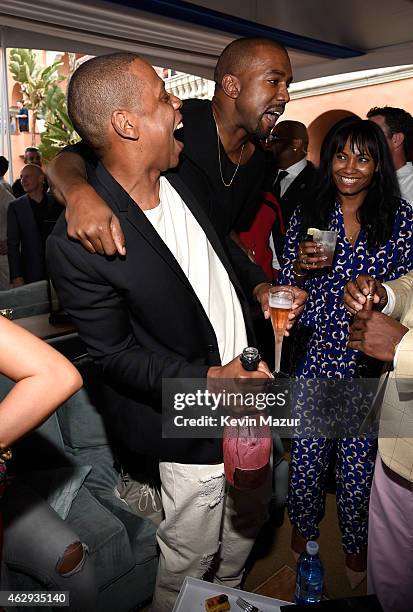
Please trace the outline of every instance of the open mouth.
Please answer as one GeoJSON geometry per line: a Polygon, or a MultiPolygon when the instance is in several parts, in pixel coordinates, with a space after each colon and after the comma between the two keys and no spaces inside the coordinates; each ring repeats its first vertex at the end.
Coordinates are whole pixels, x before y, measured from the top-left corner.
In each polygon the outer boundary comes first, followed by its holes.
{"type": "Polygon", "coordinates": [[[263,114],[263,120],[264,120],[266,124],[268,129],[272,129],[275,125],[278,119],[282,114],[284,112],[284,108],[280,108],[276,109],[272,109],[267,111],[263,114]]]}
{"type": "Polygon", "coordinates": [[[359,181],[360,179],[356,177],[348,177],[340,176],[338,177],[340,181],[341,182],[346,185],[353,185],[359,181]]]}
{"type": "Polygon", "coordinates": [[[175,132],[183,127],[183,123],[182,120],[175,126],[174,131],[175,132]]]}

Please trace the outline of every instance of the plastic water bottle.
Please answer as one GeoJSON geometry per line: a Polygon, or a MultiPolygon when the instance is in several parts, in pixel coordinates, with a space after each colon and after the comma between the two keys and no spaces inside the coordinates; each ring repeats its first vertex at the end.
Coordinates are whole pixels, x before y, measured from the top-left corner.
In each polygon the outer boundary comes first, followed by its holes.
{"type": "Polygon", "coordinates": [[[297,569],[295,600],[296,604],[311,604],[320,602],[322,596],[324,573],[324,569],[318,553],[320,549],[316,541],[308,541],[306,545],[306,552],[302,553],[298,562],[297,569]]]}

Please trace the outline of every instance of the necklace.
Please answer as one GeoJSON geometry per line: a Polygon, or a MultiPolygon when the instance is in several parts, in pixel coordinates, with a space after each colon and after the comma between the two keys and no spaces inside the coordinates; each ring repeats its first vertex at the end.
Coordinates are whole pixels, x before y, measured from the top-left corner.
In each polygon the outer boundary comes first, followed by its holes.
{"type": "Polygon", "coordinates": [[[353,246],[360,232],[360,229],[356,229],[352,234],[353,235],[346,235],[347,240],[348,240],[353,246]]]}
{"type": "Polygon", "coordinates": [[[245,143],[242,145],[239,158],[234,172],[229,182],[230,183],[226,183],[223,176],[221,160],[220,141],[219,131],[216,119],[213,112],[213,116],[215,124],[217,136],[218,158],[220,174],[222,182],[225,187],[230,187],[232,184],[237,173],[242,160],[243,153],[245,145],[245,143]]]}

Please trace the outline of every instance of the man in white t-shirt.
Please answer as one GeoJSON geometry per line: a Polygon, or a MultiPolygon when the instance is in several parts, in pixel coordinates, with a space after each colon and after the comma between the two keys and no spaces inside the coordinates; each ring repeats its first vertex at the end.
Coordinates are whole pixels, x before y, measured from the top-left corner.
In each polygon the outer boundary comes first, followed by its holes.
{"type": "Polygon", "coordinates": [[[367,117],[381,127],[386,138],[392,157],[394,167],[399,185],[401,197],[408,202],[413,205],[413,165],[411,161],[407,161],[408,155],[413,153],[413,119],[412,115],[403,109],[387,106],[381,108],[375,107],[369,110],[367,117]]]}
{"type": "MultiPolygon", "coordinates": [[[[77,131],[99,159],[89,177],[90,189],[95,189],[117,215],[129,247],[125,256],[97,257],[67,237],[66,221],[61,217],[48,243],[48,264],[60,300],[86,344],[90,355],[100,364],[105,380],[106,411],[114,437],[130,452],[155,457],[159,462],[165,517],[157,530],[160,558],[152,612],[171,612],[185,575],[201,578],[218,558],[215,582],[229,586],[239,586],[248,554],[267,513],[270,490],[269,478],[258,490],[245,492],[225,487],[221,439],[162,438],[162,380],[167,379],[198,378],[203,379],[269,378],[268,366],[261,361],[256,372],[245,372],[238,357],[243,348],[254,341],[247,301],[215,228],[178,173],[165,171],[176,166],[183,146],[173,136],[180,122],[180,99],[166,93],[163,82],[149,65],[133,53],[119,53],[86,61],[71,77],[68,93],[68,112],[77,131]]],[[[268,319],[267,282],[254,288],[268,319]]],[[[292,318],[300,311],[306,295],[296,287],[292,318]]]]}

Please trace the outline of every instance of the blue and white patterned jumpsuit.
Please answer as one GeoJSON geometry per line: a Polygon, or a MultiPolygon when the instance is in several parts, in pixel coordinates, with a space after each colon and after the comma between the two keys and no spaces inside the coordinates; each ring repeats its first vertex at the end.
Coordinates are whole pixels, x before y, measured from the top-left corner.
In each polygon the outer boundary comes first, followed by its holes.
{"type": "MultiPolygon", "coordinates": [[[[337,244],[332,268],[324,272],[310,273],[302,285],[309,294],[299,325],[307,328],[309,339],[296,370],[296,376],[303,378],[330,378],[349,379],[364,376],[362,362],[364,357],[360,352],[347,348],[349,324],[351,317],[344,307],[343,298],[345,284],[364,272],[383,281],[395,279],[413,269],[413,209],[402,200],[396,214],[392,237],[383,247],[372,253],[368,253],[366,235],[362,229],[353,248],[345,235],[344,222],[340,204],[336,202],[328,229],[338,231],[337,244]]],[[[290,520],[307,539],[316,539],[319,535],[318,524],[324,513],[326,479],[329,465],[335,456],[336,462],[336,485],[337,507],[344,551],[349,554],[357,553],[367,546],[368,505],[376,451],[376,441],[367,437],[345,438],[336,439],[316,438],[294,439],[292,445],[291,473],[288,506],[290,520]]],[[[301,214],[298,208],[292,217],[286,237],[283,267],[278,282],[282,284],[296,284],[293,271],[293,263],[297,258],[300,239],[301,214]]]]}

